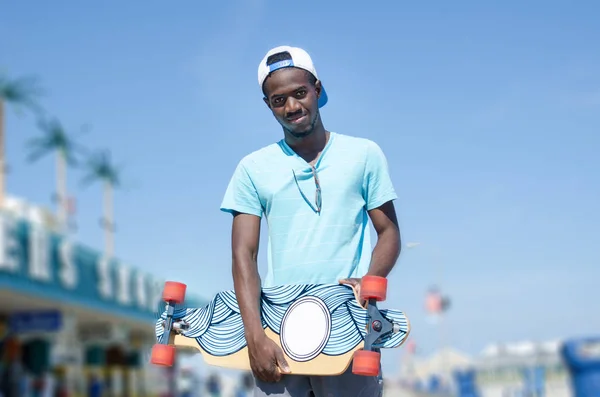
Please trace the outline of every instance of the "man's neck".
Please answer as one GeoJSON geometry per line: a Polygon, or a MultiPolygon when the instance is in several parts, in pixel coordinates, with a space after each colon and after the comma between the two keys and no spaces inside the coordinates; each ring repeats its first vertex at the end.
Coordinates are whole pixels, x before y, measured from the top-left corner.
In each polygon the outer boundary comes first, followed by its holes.
{"type": "Polygon", "coordinates": [[[315,161],[325,147],[330,137],[330,132],[326,130],[321,124],[309,136],[302,138],[296,138],[287,133],[285,138],[286,142],[296,153],[306,161],[310,163],[315,161]]]}

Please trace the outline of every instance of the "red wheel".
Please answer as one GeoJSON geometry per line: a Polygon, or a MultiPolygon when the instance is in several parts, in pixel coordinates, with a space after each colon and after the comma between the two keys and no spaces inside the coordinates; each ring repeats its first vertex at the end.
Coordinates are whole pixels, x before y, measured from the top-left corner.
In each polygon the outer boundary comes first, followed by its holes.
{"type": "Polygon", "coordinates": [[[383,301],[386,299],[387,287],[387,279],[383,277],[375,276],[363,276],[361,283],[360,294],[360,298],[364,300],[375,299],[378,301],[383,301]]]}
{"type": "Polygon", "coordinates": [[[368,376],[375,376],[379,375],[380,369],[380,360],[381,356],[379,352],[375,352],[366,350],[359,350],[354,353],[353,361],[353,365],[352,372],[357,375],[368,376]]]}
{"type": "Polygon", "coordinates": [[[178,282],[166,281],[163,292],[163,301],[167,302],[171,302],[176,304],[180,304],[184,302],[187,285],[178,282]]]}
{"type": "Polygon", "coordinates": [[[170,345],[156,344],[152,347],[151,358],[151,363],[155,365],[164,366],[170,367],[174,365],[175,357],[175,347],[170,345]]]}

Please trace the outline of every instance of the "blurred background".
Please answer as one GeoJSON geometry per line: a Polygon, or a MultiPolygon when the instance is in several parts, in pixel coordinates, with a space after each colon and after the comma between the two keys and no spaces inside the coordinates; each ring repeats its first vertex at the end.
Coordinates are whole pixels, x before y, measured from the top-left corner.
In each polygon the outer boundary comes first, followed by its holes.
{"type": "MultiPolygon", "coordinates": [[[[600,332],[599,248],[600,150],[600,3],[592,1],[562,2],[405,2],[285,3],[260,0],[221,2],[14,1],[0,0],[0,395],[5,396],[241,396],[248,395],[247,374],[207,367],[199,355],[180,355],[176,366],[167,370],[148,363],[165,279],[187,283],[189,304],[203,305],[219,291],[231,289],[230,217],[218,209],[232,173],[242,156],[282,138],[282,131],[264,104],[257,82],[257,65],[267,50],[282,43],[303,47],[311,54],[330,98],[321,112],[326,127],[331,131],[373,139],[384,149],[399,197],[396,204],[403,240],[402,255],[389,279],[388,299],[381,306],[405,310],[413,325],[409,341],[400,349],[381,352],[386,396],[600,396],[598,337],[600,332]]],[[[260,271],[265,271],[266,251],[259,253],[260,271]]],[[[260,239],[267,239],[266,223],[260,239]]]]}

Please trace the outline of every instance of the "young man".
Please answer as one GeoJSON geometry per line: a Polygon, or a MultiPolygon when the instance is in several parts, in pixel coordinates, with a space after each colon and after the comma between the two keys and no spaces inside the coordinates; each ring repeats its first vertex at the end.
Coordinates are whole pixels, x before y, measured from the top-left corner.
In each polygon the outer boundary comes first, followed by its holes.
{"type": "Polygon", "coordinates": [[[261,324],[260,309],[261,280],[258,273],[257,260],[261,218],[265,216],[269,226],[268,268],[263,286],[306,283],[346,283],[360,288],[360,278],[366,274],[386,277],[392,269],[400,253],[400,235],[393,202],[397,197],[390,178],[386,159],[379,146],[372,141],[326,131],[318,109],[327,103],[327,96],[309,55],[300,48],[284,46],[272,49],[265,56],[258,67],[258,79],[264,95],[264,101],[282,127],[285,138],[244,157],[236,167],[220,209],[233,214],[232,245],[234,287],[242,316],[252,369],[256,382],[255,396],[324,396],[363,397],[380,396],[382,387],[378,378],[353,375],[350,367],[345,374],[335,377],[307,377],[287,374],[288,368],[281,349],[266,336],[261,324]],[[370,217],[378,236],[377,244],[371,253],[368,223],[370,217]]]}

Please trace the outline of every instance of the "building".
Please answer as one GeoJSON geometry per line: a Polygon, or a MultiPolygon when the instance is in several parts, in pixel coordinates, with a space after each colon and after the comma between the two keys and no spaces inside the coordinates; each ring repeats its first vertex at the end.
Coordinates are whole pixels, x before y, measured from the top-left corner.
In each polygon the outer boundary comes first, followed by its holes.
{"type": "Polygon", "coordinates": [[[500,396],[531,388],[537,384],[539,388],[543,388],[546,396],[566,397],[570,396],[569,379],[560,354],[561,341],[552,340],[543,342],[521,341],[510,343],[492,344],[484,348],[475,361],[475,367],[477,375],[477,381],[481,389],[487,392],[489,396],[500,396]]]}
{"type": "MultiPolygon", "coordinates": [[[[11,197],[0,215],[0,373],[4,371],[6,382],[18,387],[14,380],[24,375],[36,388],[51,383],[59,384],[73,395],[87,395],[93,384],[101,385],[113,391],[107,395],[147,396],[161,389],[153,381],[162,378],[155,373],[166,370],[149,365],[149,351],[155,341],[154,325],[163,308],[161,300],[163,281],[138,269],[127,266],[114,258],[107,258],[100,252],[77,243],[67,236],[56,232],[51,212],[11,197]]],[[[188,304],[200,305],[200,300],[188,297],[188,304]]]]}
{"type": "Polygon", "coordinates": [[[483,349],[478,355],[471,357],[452,348],[446,348],[436,352],[429,357],[405,355],[398,378],[390,382],[396,393],[404,392],[407,396],[419,390],[427,390],[434,379],[438,380],[441,385],[447,385],[456,393],[456,371],[467,373],[472,370],[474,383],[482,397],[497,397],[527,395],[533,395],[541,389],[546,397],[571,397],[569,378],[560,354],[561,341],[553,341],[540,342],[522,341],[518,342],[491,344],[483,349]]]}

